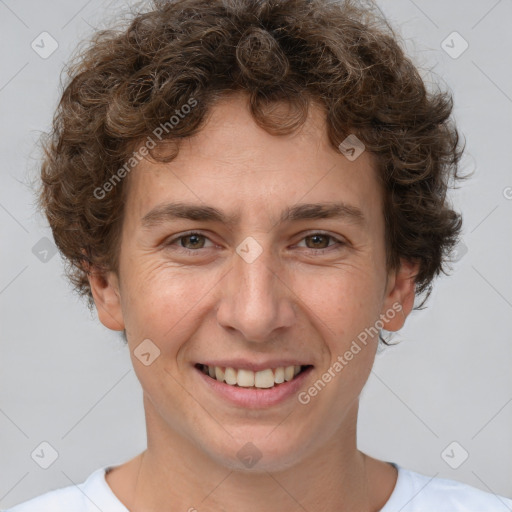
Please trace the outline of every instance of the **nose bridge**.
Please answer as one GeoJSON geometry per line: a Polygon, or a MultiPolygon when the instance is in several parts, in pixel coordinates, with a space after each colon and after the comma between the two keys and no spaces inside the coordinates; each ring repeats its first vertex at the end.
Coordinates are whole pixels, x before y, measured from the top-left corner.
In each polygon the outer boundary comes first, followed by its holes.
{"type": "Polygon", "coordinates": [[[233,328],[241,332],[248,341],[268,341],[275,330],[281,327],[289,326],[293,323],[294,312],[289,292],[276,275],[280,266],[276,256],[271,250],[268,240],[259,242],[249,236],[237,248],[233,258],[233,267],[226,277],[228,281],[222,294],[221,303],[217,314],[219,323],[226,328],[233,328]]]}

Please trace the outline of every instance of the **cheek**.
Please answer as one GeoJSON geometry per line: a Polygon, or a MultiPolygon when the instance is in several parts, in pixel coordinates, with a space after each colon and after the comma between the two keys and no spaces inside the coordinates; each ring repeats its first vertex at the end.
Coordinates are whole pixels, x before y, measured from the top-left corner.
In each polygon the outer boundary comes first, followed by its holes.
{"type": "Polygon", "coordinates": [[[215,284],[219,281],[218,276],[179,268],[165,263],[151,263],[135,267],[125,283],[124,298],[122,305],[127,331],[137,338],[150,338],[163,347],[170,338],[181,339],[194,316],[198,314],[201,308],[201,304],[207,296],[215,291],[215,284]]]}
{"type": "Polygon", "coordinates": [[[322,277],[318,276],[317,279],[301,279],[296,281],[296,286],[300,287],[298,294],[306,306],[320,318],[325,326],[323,330],[328,326],[331,331],[331,338],[334,334],[341,340],[356,334],[378,318],[381,305],[381,289],[383,282],[380,277],[371,266],[351,267],[332,269],[322,277]]]}
{"type": "MultiPolygon", "coordinates": [[[[333,280],[332,285],[322,295],[315,307],[315,311],[320,320],[317,324],[317,328],[325,341],[326,355],[329,367],[324,369],[336,375],[330,391],[343,392],[348,399],[358,393],[366,381],[373,365],[378,342],[378,331],[372,328],[379,317],[381,304],[380,299],[380,290],[376,285],[376,276],[366,271],[352,273],[344,279],[333,280]]],[[[346,402],[342,399],[339,406],[347,406],[346,402]]],[[[327,374],[326,379],[332,378],[327,374]]]]}

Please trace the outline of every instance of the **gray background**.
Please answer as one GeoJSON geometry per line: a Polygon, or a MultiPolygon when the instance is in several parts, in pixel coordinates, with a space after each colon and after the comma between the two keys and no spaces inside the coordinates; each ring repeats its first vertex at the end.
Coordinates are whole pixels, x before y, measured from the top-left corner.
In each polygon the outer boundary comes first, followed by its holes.
{"type": "MultiPolygon", "coordinates": [[[[403,343],[380,354],[362,396],[358,435],[359,448],[376,457],[428,475],[454,479],[512,498],[512,337],[510,328],[512,308],[512,150],[512,97],[511,36],[512,5],[511,1],[381,0],[378,4],[403,36],[408,52],[422,69],[428,82],[443,80],[455,95],[455,118],[468,143],[462,169],[475,171],[474,177],[452,195],[454,205],[464,213],[464,241],[450,278],[440,277],[426,310],[413,313],[399,336],[403,343]],[[465,52],[453,59],[440,44],[455,30],[470,44],[465,52]],[[470,455],[456,470],[452,469],[463,458],[464,450],[470,455]]],[[[51,234],[44,219],[36,213],[28,180],[37,174],[38,134],[48,129],[58,97],[60,70],[78,41],[124,6],[125,2],[0,0],[1,73],[0,78],[1,139],[0,208],[0,306],[1,310],[0,401],[0,508],[6,508],[48,490],[81,482],[97,467],[127,460],[146,448],[141,389],[118,333],[106,330],[73,293],[64,279],[62,260],[47,247],[51,234]],[[44,440],[59,453],[56,462],[44,470],[30,457],[44,440]],[[30,47],[43,31],[49,32],[59,45],[53,54],[44,59],[30,47]]],[[[452,53],[462,50],[462,39],[453,36],[446,41],[452,53]]]]}

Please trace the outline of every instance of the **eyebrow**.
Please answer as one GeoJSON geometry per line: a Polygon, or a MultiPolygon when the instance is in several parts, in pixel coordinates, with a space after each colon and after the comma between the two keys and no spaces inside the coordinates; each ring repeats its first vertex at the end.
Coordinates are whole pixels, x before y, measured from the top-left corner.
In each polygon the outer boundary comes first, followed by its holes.
{"type": "MultiPolygon", "coordinates": [[[[178,219],[185,219],[196,221],[222,223],[232,228],[239,220],[239,215],[229,215],[211,206],[204,206],[191,203],[166,203],[157,206],[144,215],[141,220],[143,228],[148,229],[166,222],[178,219]]],[[[340,202],[328,203],[303,203],[286,208],[281,214],[279,223],[317,219],[342,219],[362,225],[367,221],[363,212],[357,207],[340,202]]]]}

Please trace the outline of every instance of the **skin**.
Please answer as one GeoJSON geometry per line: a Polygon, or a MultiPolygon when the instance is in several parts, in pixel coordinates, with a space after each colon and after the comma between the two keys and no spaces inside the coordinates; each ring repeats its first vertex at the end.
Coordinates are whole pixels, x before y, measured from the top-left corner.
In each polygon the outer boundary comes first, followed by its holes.
{"type": "Polygon", "coordinates": [[[250,359],[297,357],[315,366],[302,389],[307,389],[344,354],[360,333],[384,316],[384,328],[392,332],[401,328],[413,306],[415,265],[404,260],[398,270],[386,270],[382,191],[376,178],[374,157],[366,151],[352,162],[328,144],[324,112],[312,104],[306,123],[295,134],[274,137],[257,126],[250,114],[246,97],[239,93],[223,99],[213,109],[206,125],[196,136],[184,140],[177,157],[167,164],[143,161],[129,176],[117,272],[91,274],[90,282],[100,321],[111,330],[125,330],[134,368],[143,390],[148,446],[143,453],[107,474],[107,482],[119,499],[132,511],[190,510],[206,511],[241,510],[249,512],[307,510],[376,512],[385,505],[396,483],[397,472],[391,465],[368,456],[357,449],[356,432],[359,396],[373,366],[378,340],[376,336],[305,406],[294,397],[279,405],[254,411],[229,404],[206,387],[192,365],[209,359],[243,357],[250,359]],[[229,214],[240,213],[239,221],[230,227],[218,222],[174,219],[145,230],[140,219],[155,206],[177,200],[212,206],[229,214]],[[348,219],[309,219],[279,224],[282,208],[300,203],[340,202],[359,207],[366,218],[363,225],[348,219]],[[160,356],[145,367],[133,352],[148,337],[160,349],[160,356]],[[235,250],[250,235],[263,248],[259,258],[248,264],[235,250]],[[243,465],[236,452],[251,441],[263,455],[251,469],[243,465]],[[197,230],[207,238],[177,238],[188,230],[197,230]],[[401,304],[403,314],[386,315],[394,303],[401,304]],[[335,238],[311,239],[319,231],[335,238]],[[184,254],[184,247],[196,253],[184,254]]]}

